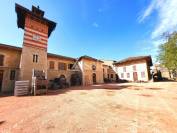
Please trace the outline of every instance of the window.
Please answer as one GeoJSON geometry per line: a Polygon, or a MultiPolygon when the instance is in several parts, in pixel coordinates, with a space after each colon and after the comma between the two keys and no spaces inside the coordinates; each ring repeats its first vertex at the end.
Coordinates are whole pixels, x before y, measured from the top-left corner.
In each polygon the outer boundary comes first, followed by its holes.
{"type": "Polygon", "coordinates": [[[15,78],[15,70],[11,70],[10,75],[10,80],[14,80],[15,78]]]}
{"type": "Polygon", "coordinates": [[[112,80],[114,76],[113,75],[112,73],[111,76],[112,80]]]}
{"type": "Polygon", "coordinates": [[[35,41],[40,41],[40,36],[35,34],[33,34],[33,38],[31,38],[35,41]]]}
{"type": "Polygon", "coordinates": [[[92,65],[92,70],[96,70],[96,65],[92,65]]]}
{"type": "Polygon", "coordinates": [[[145,78],[145,72],[141,72],[141,78],[145,78]]]}
{"type": "Polygon", "coordinates": [[[109,80],[109,74],[107,75],[108,77],[109,80]]]}
{"type": "Polygon", "coordinates": [[[58,65],[58,70],[66,70],[67,68],[66,67],[66,63],[63,63],[59,62],[58,65]]]}
{"type": "Polygon", "coordinates": [[[136,65],[133,66],[133,71],[136,71],[136,65]]]}
{"type": "Polygon", "coordinates": [[[126,67],[123,67],[123,72],[126,72],[126,67]]]}
{"type": "Polygon", "coordinates": [[[124,73],[121,73],[121,78],[124,78],[124,73]]]}
{"type": "Polygon", "coordinates": [[[50,61],[49,63],[49,67],[50,69],[54,69],[54,61],[50,61]]]}
{"type": "Polygon", "coordinates": [[[0,66],[3,66],[4,62],[4,55],[0,55],[0,66]]]}
{"type": "Polygon", "coordinates": [[[33,56],[33,62],[37,63],[38,61],[38,56],[39,55],[35,54],[33,56]]]}
{"type": "Polygon", "coordinates": [[[130,73],[127,73],[127,78],[130,78],[130,73]]]}
{"type": "Polygon", "coordinates": [[[74,64],[68,64],[68,69],[72,69],[72,68],[74,64]]]}

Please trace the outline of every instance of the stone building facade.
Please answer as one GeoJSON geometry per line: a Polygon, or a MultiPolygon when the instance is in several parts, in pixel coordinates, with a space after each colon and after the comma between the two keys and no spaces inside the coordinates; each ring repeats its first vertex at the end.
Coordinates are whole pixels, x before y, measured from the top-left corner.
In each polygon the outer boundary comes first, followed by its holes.
{"type": "Polygon", "coordinates": [[[69,84],[71,84],[71,78],[73,74],[79,73],[82,79],[81,82],[82,85],[88,85],[104,83],[104,78],[108,78],[115,82],[118,78],[125,79],[132,81],[136,81],[131,75],[135,72],[131,69],[135,64],[137,69],[138,80],[143,80],[148,81],[150,73],[150,69],[149,67],[152,63],[151,58],[149,57],[130,58],[127,62],[127,60],[118,62],[108,61],[102,61],[92,57],[88,56],[82,56],[79,58],[75,58],[58,55],[47,52],[48,44],[48,39],[55,28],[56,27],[56,23],[43,17],[45,12],[36,7],[32,6],[32,10],[27,9],[20,5],[16,4],[15,7],[17,15],[17,27],[24,29],[24,37],[22,47],[17,47],[9,45],[4,44],[0,44],[0,92],[8,92],[14,90],[15,81],[22,80],[32,80],[32,74],[33,70],[37,70],[45,72],[45,78],[48,80],[52,80],[57,77],[64,76],[69,84]],[[125,76],[129,71],[130,77],[128,78],[122,77],[122,72],[125,76]],[[145,77],[142,79],[140,78],[141,72],[144,72],[145,77]],[[127,71],[123,71],[125,66],[127,71]]]}
{"type": "Polygon", "coordinates": [[[102,61],[88,56],[81,56],[78,60],[77,64],[78,64],[82,73],[82,77],[83,85],[89,85],[99,83],[103,83],[103,64],[102,66],[103,62],[102,61]]]}

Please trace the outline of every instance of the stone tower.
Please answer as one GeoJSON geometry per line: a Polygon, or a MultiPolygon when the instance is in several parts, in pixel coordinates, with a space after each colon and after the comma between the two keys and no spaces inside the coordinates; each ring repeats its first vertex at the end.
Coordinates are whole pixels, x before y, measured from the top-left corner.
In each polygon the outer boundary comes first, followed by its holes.
{"type": "Polygon", "coordinates": [[[32,6],[32,10],[30,10],[18,4],[15,4],[15,8],[17,15],[17,22],[18,28],[20,28],[24,29],[24,35],[22,51],[21,55],[20,68],[19,80],[30,80],[31,82],[32,76],[32,71],[35,70],[44,71],[47,75],[47,55],[48,39],[55,28],[56,27],[56,23],[45,18],[44,15],[44,11],[40,10],[39,7],[32,6]]]}

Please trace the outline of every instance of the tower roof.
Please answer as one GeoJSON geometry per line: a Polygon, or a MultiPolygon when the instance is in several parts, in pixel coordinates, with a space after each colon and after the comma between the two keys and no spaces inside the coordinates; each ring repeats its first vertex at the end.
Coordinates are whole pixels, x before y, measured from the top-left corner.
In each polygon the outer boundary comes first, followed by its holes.
{"type": "Polygon", "coordinates": [[[56,27],[56,23],[52,21],[45,18],[44,15],[45,12],[39,9],[39,7],[32,6],[32,10],[30,10],[16,3],[15,6],[15,10],[17,14],[17,22],[18,28],[20,28],[24,29],[25,23],[25,18],[27,14],[29,14],[40,20],[44,22],[48,25],[48,37],[50,36],[52,32],[55,28],[56,27]]]}

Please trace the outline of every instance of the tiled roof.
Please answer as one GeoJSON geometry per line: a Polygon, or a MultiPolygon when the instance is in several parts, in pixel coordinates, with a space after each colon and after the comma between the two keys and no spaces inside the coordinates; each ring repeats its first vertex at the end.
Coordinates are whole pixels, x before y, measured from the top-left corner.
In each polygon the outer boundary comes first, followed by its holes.
{"type": "Polygon", "coordinates": [[[82,55],[79,59],[79,60],[86,59],[96,61],[103,63],[104,63],[104,62],[95,58],[85,55],[83,57],[82,55]]]}
{"type": "Polygon", "coordinates": [[[12,49],[13,50],[21,51],[23,49],[20,47],[14,46],[0,43],[0,48],[12,49]]]}
{"type": "MultiPolygon", "coordinates": [[[[46,22],[46,23],[48,26],[48,38],[52,32],[55,28],[56,27],[56,23],[45,18],[46,17],[40,16],[40,17],[36,15],[35,14],[33,11],[31,11],[28,9],[18,4],[15,4],[15,10],[17,14],[17,23],[18,27],[24,29],[25,23],[25,18],[27,14],[29,14],[45,22],[46,22]]],[[[42,10],[43,14],[44,14],[44,13],[42,10]]],[[[34,9],[34,6],[33,7],[34,9]]]]}
{"type": "MultiPolygon", "coordinates": [[[[20,51],[21,53],[22,49],[21,47],[11,46],[13,45],[1,44],[0,42],[0,48],[11,49],[11,50],[20,51]]],[[[50,53],[47,53],[47,56],[52,57],[62,58],[66,59],[75,60],[73,61],[77,60],[74,58],[61,55],[54,54],[50,53]]]]}
{"type": "Polygon", "coordinates": [[[118,61],[113,64],[115,65],[119,65],[125,63],[136,61],[141,60],[147,60],[150,66],[152,66],[152,61],[151,56],[139,56],[135,57],[131,57],[118,61]]]}
{"type": "Polygon", "coordinates": [[[50,57],[62,58],[71,60],[76,61],[76,59],[71,57],[61,55],[49,53],[48,52],[47,56],[50,57]]]}

